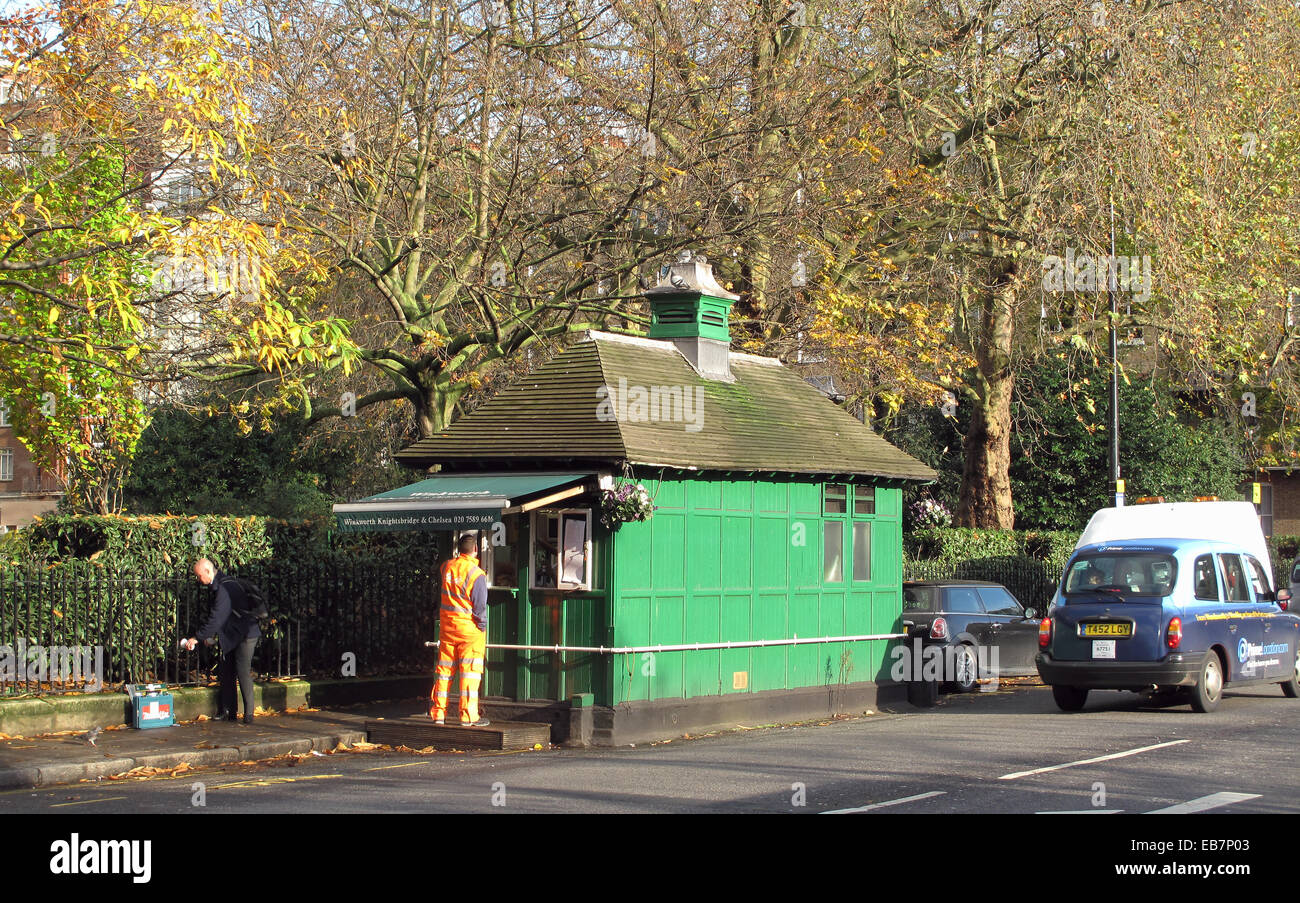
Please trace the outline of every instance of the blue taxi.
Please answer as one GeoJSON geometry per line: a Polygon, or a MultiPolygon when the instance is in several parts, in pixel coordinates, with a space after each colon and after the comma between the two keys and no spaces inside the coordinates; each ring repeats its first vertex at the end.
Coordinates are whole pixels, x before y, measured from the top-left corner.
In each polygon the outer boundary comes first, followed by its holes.
{"type": "Polygon", "coordinates": [[[1248,545],[1216,540],[1143,538],[1095,542],[1076,547],[1039,632],[1038,672],[1063,711],[1081,710],[1091,688],[1178,693],[1199,713],[1217,708],[1224,688],[1278,683],[1286,697],[1300,697],[1300,618],[1290,611],[1290,590],[1273,591],[1270,572],[1248,545]]]}

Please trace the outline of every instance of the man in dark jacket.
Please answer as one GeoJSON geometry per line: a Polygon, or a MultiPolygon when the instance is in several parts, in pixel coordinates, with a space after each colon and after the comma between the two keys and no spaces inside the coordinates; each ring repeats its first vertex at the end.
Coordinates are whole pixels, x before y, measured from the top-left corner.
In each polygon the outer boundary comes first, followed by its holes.
{"type": "MultiPolygon", "coordinates": [[[[201,584],[215,587],[216,595],[209,619],[197,633],[210,646],[214,636],[220,636],[221,658],[219,670],[220,686],[220,708],[216,720],[236,721],[238,709],[235,688],[236,675],[243,701],[244,723],[251,725],[255,708],[251,664],[256,644],[261,635],[256,618],[240,615],[250,607],[242,587],[232,578],[216,569],[210,559],[202,558],[195,563],[194,571],[201,584]]],[[[197,646],[198,638],[189,638],[182,644],[191,651],[197,646]]]]}

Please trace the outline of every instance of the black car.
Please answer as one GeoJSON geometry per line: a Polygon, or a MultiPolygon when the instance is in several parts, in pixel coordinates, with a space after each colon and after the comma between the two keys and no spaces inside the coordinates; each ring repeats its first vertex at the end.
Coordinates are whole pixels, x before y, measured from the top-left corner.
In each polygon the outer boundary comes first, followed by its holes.
{"type": "Polygon", "coordinates": [[[1039,617],[1034,609],[1025,609],[1005,587],[997,583],[966,580],[904,582],[903,618],[910,637],[921,637],[923,651],[928,647],[943,647],[942,680],[958,692],[972,692],[981,678],[1037,674],[1035,659],[1038,650],[1039,617]]]}

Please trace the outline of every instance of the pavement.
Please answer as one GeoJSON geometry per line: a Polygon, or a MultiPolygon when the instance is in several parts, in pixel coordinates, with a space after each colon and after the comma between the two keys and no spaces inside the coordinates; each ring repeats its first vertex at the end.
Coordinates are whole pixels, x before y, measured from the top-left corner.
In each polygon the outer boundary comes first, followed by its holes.
{"type": "Polygon", "coordinates": [[[0,789],[26,788],[100,780],[127,774],[155,774],[170,770],[216,766],[286,755],[330,750],[366,741],[365,720],[421,714],[427,704],[424,700],[405,700],[316,709],[307,708],[256,715],[252,725],[205,719],[180,723],[170,727],[139,730],[124,726],[106,728],[94,735],[86,731],[68,731],[24,737],[0,734],[0,789]]]}

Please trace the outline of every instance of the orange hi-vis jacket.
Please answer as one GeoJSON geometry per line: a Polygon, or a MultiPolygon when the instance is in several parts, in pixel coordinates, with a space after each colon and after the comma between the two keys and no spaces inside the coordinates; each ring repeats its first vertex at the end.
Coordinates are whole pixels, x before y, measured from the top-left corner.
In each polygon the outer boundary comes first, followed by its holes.
{"type": "Polygon", "coordinates": [[[442,634],[471,635],[482,632],[475,622],[475,616],[486,624],[486,607],[482,604],[476,613],[473,597],[474,586],[480,577],[486,578],[485,572],[478,564],[477,558],[472,555],[459,555],[444,564],[442,572],[442,595],[440,609],[440,629],[442,634]]]}
{"type": "Polygon", "coordinates": [[[479,721],[478,694],[484,668],[487,608],[486,576],[474,555],[460,555],[443,565],[440,613],[440,638],[429,715],[436,722],[444,721],[450,699],[450,682],[454,668],[460,668],[460,718],[462,724],[473,725],[479,721]]]}

